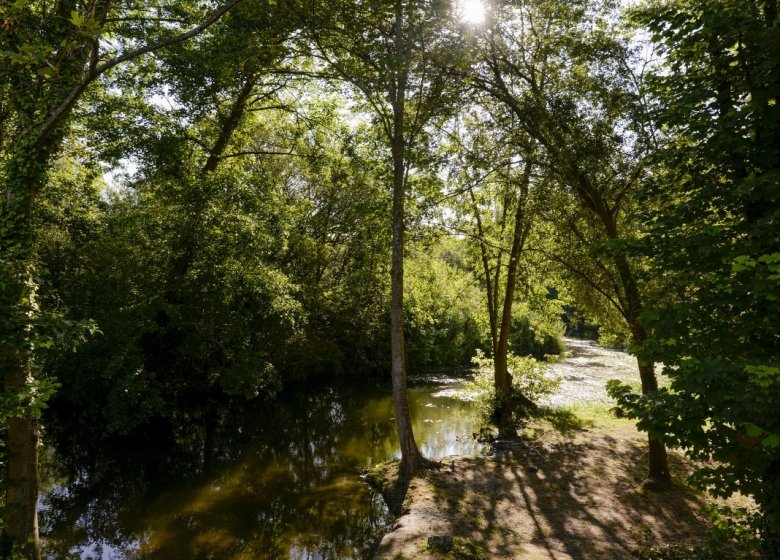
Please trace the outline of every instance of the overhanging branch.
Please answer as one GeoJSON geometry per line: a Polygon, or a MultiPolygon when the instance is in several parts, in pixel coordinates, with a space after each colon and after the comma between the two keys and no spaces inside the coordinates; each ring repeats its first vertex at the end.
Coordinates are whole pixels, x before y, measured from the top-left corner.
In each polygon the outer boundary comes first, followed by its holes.
{"type": "Polygon", "coordinates": [[[187,40],[199,34],[216,22],[231,9],[243,0],[230,0],[227,4],[216,10],[205,20],[197,26],[176,36],[143,46],[109,60],[100,65],[91,65],[85,76],[71,91],[65,99],[49,116],[40,129],[36,137],[36,144],[41,144],[68,113],[78,99],[90,84],[102,74],[120,64],[143,55],[187,40]]]}

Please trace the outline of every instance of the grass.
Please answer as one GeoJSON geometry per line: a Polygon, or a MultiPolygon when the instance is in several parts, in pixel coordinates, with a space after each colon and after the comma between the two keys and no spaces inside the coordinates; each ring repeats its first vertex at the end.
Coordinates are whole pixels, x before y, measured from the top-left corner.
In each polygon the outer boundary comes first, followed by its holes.
{"type": "Polygon", "coordinates": [[[618,431],[622,433],[638,433],[634,424],[630,419],[616,416],[613,406],[602,403],[582,403],[558,408],[542,407],[537,412],[526,424],[523,436],[533,441],[541,439],[551,431],[567,437],[592,430],[603,431],[618,431]]]}

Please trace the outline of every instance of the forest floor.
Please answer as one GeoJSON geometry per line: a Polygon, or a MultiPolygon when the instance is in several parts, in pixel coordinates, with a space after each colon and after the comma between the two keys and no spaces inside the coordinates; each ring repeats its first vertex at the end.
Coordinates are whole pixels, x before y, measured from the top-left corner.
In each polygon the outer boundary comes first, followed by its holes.
{"type": "Polygon", "coordinates": [[[684,484],[693,467],[681,454],[670,450],[670,467],[675,483],[671,490],[660,492],[643,489],[646,459],[646,436],[638,432],[632,422],[610,414],[603,387],[606,380],[614,377],[630,379],[630,356],[585,343],[573,347],[569,341],[570,355],[555,366],[558,373],[569,377],[560,388],[570,399],[553,398],[555,405],[545,417],[522,426],[520,441],[501,446],[490,456],[444,458],[441,468],[428,470],[402,485],[393,466],[380,474],[380,481],[404,499],[392,531],[380,541],[376,559],[461,559],[588,560],[637,558],[637,550],[657,545],[705,545],[710,524],[706,509],[711,500],[684,484]]]}

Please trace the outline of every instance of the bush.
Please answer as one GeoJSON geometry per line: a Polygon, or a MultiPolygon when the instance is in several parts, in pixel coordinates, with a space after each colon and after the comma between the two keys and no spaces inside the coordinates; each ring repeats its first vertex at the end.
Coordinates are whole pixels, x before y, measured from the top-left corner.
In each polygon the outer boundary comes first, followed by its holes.
{"type": "Polygon", "coordinates": [[[486,337],[488,321],[482,301],[482,294],[472,273],[458,263],[454,256],[463,248],[453,240],[445,240],[426,251],[415,252],[407,259],[405,275],[405,328],[408,366],[412,371],[428,367],[457,366],[467,365],[477,348],[487,343],[486,337]]]}
{"type": "MultiPolygon", "coordinates": [[[[508,367],[512,376],[513,408],[512,412],[514,419],[519,419],[525,415],[524,403],[528,400],[535,402],[545,396],[553,394],[558,388],[560,384],[560,379],[549,374],[546,364],[531,357],[522,357],[509,353],[508,358],[508,367]]],[[[481,416],[487,420],[491,418],[498,407],[498,397],[494,385],[494,370],[493,359],[485,356],[484,351],[478,350],[476,354],[472,359],[472,363],[478,368],[473,381],[465,385],[466,389],[475,403],[481,416]]]]}
{"type": "Polygon", "coordinates": [[[512,353],[518,356],[531,356],[539,360],[543,360],[547,356],[554,356],[561,355],[564,350],[563,344],[560,337],[557,332],[541,332],[537,324],[536,329],[528,317],[516,318],[512,321],[512,325],[509,344],[512,353]]]}
{"type": "Polygon", "coordinates": [[[719,558],[734,558],[740,560],[757,557],[761,544],[756,528],[760,526],[760,517],[746,508],[735,508],[713,504],[707,507],[707,512],[712,522],[712,526],[709,531],[710,545],[712,549],[720,552],[719,558]],[[725,554],[726,550],[731,551],[730,555],[725,554]]]}

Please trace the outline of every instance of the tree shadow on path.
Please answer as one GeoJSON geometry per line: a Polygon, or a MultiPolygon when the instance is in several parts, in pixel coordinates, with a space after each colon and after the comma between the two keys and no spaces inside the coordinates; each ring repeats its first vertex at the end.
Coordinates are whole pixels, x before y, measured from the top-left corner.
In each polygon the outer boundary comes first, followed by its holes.
{"type": "MultiPolygon", "coordinates": [[[[443,531],[466,538],[482,547],[489,558],[509,558],[566,560],[575,559],[631,559],[639,545],[655,545],[675,543],[704,544],[708,525],[703,510],[705,499],[680,483],[667,492],[644,491],[641,484],[647,459],[645,446],[639,435],[581,432],[575,437],[556,441],[520,442],[511,452],[489,458],[469,458],[444,461],[444,468],[418,477],[410,488],[409,513],[402,520],[406,534],[401,557],[440,558],[436,553],[425,552],[425,538],[443,531]]],[[[684,459],[670,452],[673,473],[682,481],[688,469],[684,459]]],[[[399,547],[385,546],[382,551],[398,553],[399,547]]],[[[393,554],[379,554],[381,558],[393,558],[393,554]]]]}

